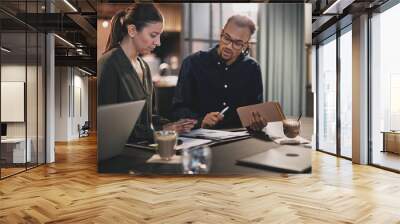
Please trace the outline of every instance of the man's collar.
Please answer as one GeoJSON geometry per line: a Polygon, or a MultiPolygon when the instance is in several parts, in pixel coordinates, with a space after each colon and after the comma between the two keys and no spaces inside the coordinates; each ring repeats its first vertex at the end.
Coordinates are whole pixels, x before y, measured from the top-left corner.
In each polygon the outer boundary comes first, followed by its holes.
{"type": "Polygon", "coordinates": [[[212,57],[213,61],[214,63],[214,61],[217,62],[224,62],[224,60],[219,56],[218,51],[219,45],[217,44],[216,46],[210,49],[210,53],[212,57]]]}
{"type": "MultiPolygon", "coordinates": [[[[212,59],[213,63],[215,63],[219,65],[221,64],[226,65],[226,61],[223,59],[221,57],[218,53],[219,44],[218,43],[215,47],[211,48],[209,52],[210,52],[212,59]]],[[[243,53],[241,53],[236,60],[229,66],[231,66],[237,62],[241,60],[245,57],[243,53]]]]}

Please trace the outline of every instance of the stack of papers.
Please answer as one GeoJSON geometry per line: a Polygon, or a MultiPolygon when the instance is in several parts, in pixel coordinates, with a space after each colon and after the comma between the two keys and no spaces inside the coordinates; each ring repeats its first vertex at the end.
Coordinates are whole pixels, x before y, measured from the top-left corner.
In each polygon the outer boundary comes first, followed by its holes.
{"type": "MultiPolygon", "coordinates": [[[[233,132],[227,131],[207,129],[196,129],[188,133],[184,133],[179,135],[178,139],[183,143],[176,146],[176,150],[181,150],[203,145],[207,145],[216,144],[227,141],[236,140],[247,138],[251,135],[246,131],[233,132]]],[[[154,151],[157,149],[157,144],[146,141],[140,141],[142,142],[130,143],[126,144],[126,146],[136,148],[148,149],[154,151]]]]}
{"type": "MultiPolygon", "coordinates": [[[[182,137],[177,138],[182,141],[182,144],[177,145],[175,148],[175,150],[177,150],[188,149],[193,147],[207,144],[212,142],[212,140],[202,139],[198,139],[182,137]]],[[[150,144],[148,141],[143,141],[141,142],[135,143],[131,143],[125,144],[129,147],[139,148],[148,149],[154,151],[156,150],[158,145],[155,143],[150,144]]]]}
{"type": "Polygon", "coordinates": [[[247,131],[235,132],[223,131],[219,130],[205,129],[197,129],[188,133],[182,134],[182,136],[192,138],[207,139],[217,141],[221,140],[225,140],[235,138],[237,138],[249,136],[249,134],[247,131]]]}
{"type": "Polygon", "coordinates": [[[179,145],[175,148],[177,150],[188,149],[193,147],[207,144],[212,142],[211,140],[203,139],[198,139],[182,137],[179,137],[180,141],[181,139],[183,143],[179,145]]]}

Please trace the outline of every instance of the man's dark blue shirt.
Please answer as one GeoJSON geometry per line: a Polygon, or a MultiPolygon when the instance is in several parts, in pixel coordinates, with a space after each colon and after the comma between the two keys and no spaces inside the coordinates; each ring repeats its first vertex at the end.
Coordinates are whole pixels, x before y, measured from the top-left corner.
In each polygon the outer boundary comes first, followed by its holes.
{"type": "Polygon", "coordinates": [[[199,126],[206,114],[210,112],[219,112],[227,106],[229,106],[229,110],[225,112],[223,121],[213,128],[227,128],[242,127],[236,109],[239,107],[254,104],[261,103],[263,92],[261,73],[259,64],[252,58],[241,54],[232,65],[227,65],[221,57],[217,54],[218,45],[208,51],[200,51],[189,56],[183,61],[179,75],[178,83],[173,100],[173,109],[172,114],[175,119],[186,118],[194,118],[198,120],[199,126]]]}

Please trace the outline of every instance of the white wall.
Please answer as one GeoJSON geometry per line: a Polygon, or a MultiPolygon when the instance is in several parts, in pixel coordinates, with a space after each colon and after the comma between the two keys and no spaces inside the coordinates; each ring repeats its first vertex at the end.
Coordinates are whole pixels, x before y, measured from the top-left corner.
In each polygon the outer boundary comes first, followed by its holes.
{"type": "MultiPolygon", "coordinates": [[[[17,81],[26,82],[25,78],[26,72],[25,68],[26,70],[25,64],[23,65],[15,64],[1,65],[1,81],[17,81]]],[[[13,122],[11,123],[7,123],[7,137],[25,137],[25,126],[26,126],[24,122],[13,122]]],[[[32,67],[27,67],[28,71],[32,69],[32,67]]],[[[8,108],[1,108],[1,110],[5,110],[8,108]]],[[[32,74],[29,71],[28,74],[32,74]]]]}
{"type": "MultiPolygon", "coordinates": [[[[25,134],[30,141],[31,154],[34,162],[39,158],[39,163],[44,163],[44,144],[45,146],[44,137],[45,132],[44,129],[44,94],[45,90],[43,88],[44,85],[43,80],[44,75],[41,66],[38,67],[30,65],[12,63],[14,64],[3,64],[1,67],[1,80],[14,82],[17,81],[26,83],[26,105],[22,109],[24,114],[26,111],[27,119],[23,122],[7,122],[7,137],[12,138],[24,138],[25,134]],[[37,152],[40,155],[37,157],[37,152]]],[[[2,111],[7,110],[12,110],[9,108],[1,108],[2,111]]],[[[8,96],[1,96],[4,97],[8,96]]]]}
{"type": "Polygon", "coordinates": [[[55,141],[68,141],[68,115],[69,117],[68,110],[68,102],[69,98],[68,93],[68,88],[70,81],[69,82],[70,77],[68,75],[68,67],[56,67],[55,70],[55,141]]]}
{"type": "Polygon", "coordinates": [[[79,138],[78,137],[78,124],[83,125],[88,119],[88,78],[83,76],[84,74],[75,68],[69,67],[56,67],[56,80],[55,87],[56,85],[55,96],[55,141],[67,141],[79,138]],[[81,105],[81,111],[78,109],[81,105]]]}
{"type": "MultiPolygon", "coordinates": [[[[75,118],[73,126],[76,127],[79,123],[81,126],[85,123],[84,122],[89,120],[88,113],[89,115],[88,106],[89,108],[88,95],[88,78],[87,76],[75,75],[75,80],[74,84],[76,88],[77,87],[80,88],[81,94],[80,100],[81,102],[81,113],[75,109],[75,118]]],[[[78,136],[78,130],[79,129],[75,128],[73,130],[73,134],[74,136],[78,136]]],[[[76,101],[76,96],[75,99],[76,101]]]]}
{"type": "MultiPolygon", "coordinates": [[[[36,81],[31,75],[36,76],[36,66],[29,66],[25,67],[25,65],[15,64],[5,64],[1,66],[1,81],[6,81],[4,82],[11,81],[26,82],[25,78],[26,74],[26,68],[27,70],[28,79],[30,87],[32,85],[36,86],[36,81]]],[[[36,131],[36,113],[31,112],[36,110],[36,88],[27,88],[27,104],[31,107],[28,111],[27,115],[28,125],[28,138],[30,133],[29,128],[31,127],[36,131]],[[35,104],[31,104],[32,101],[35,104]],[[35,124],[31,123],[34,122],[35,124]]],[[[25,126],[26,122],[7,122],[7,137],[25,137],[25,126]]],[[[1,108],[1,110],[5,110],[8,108],[1,108]]]]}

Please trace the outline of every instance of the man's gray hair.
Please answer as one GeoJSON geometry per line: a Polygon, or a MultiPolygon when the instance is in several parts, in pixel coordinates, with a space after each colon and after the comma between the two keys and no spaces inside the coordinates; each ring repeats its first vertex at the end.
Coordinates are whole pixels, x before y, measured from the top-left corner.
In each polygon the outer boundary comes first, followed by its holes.
{"type": "Polygon", "coordinates": [[[234,15],[229,18],[224,26],[224,28],[231,22],[240,27],[245,27],[249,28],[251,36],[252,35],[253,35],[256,29],[256,27],[253,21],[248,16],[240,15],[234,15]]]}

